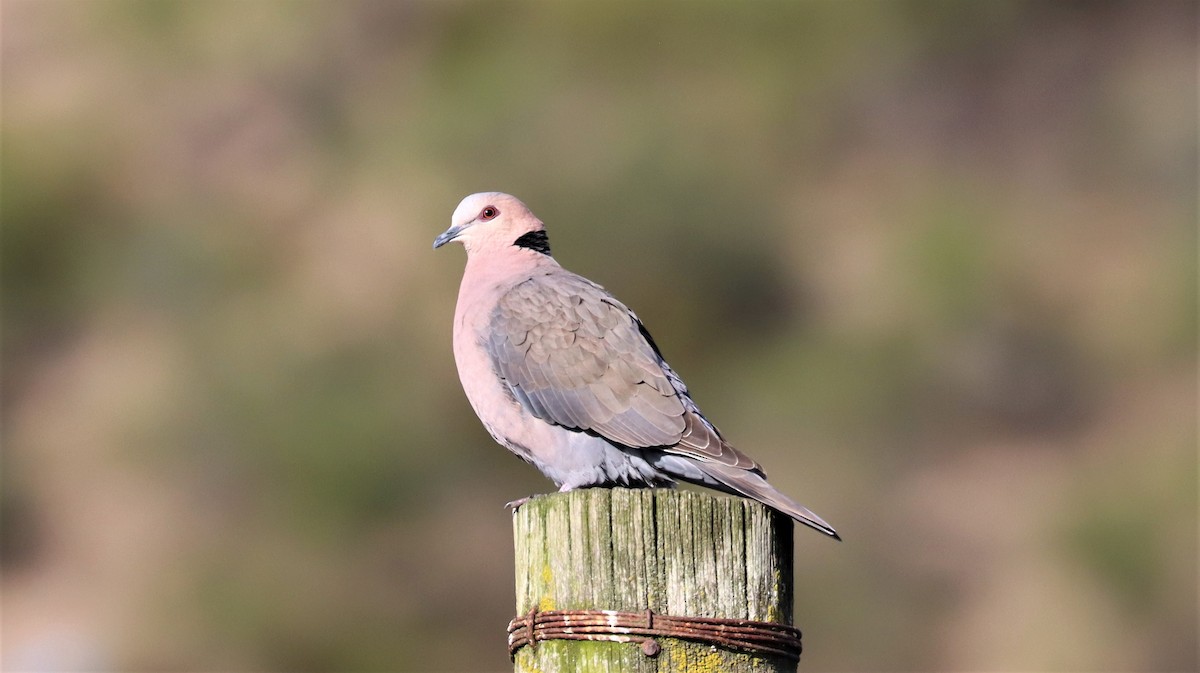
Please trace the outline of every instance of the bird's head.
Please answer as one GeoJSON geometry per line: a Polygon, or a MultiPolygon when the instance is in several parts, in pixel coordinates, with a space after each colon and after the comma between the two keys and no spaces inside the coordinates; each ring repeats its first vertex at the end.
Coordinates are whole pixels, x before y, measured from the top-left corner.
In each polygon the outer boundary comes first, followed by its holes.
{"type": "Polygon", "coordinates": [[[451,241],[460,241],[469,254],[479,251],[500,249],[511,246],[529,249],[549,256],[549,247],[543,223],[518,199],[510,195],[498,192],[485,192],[470,195],[463,199],[453,213],[451,227],[436,238],[433,245],[435,249],[451,241]]]}

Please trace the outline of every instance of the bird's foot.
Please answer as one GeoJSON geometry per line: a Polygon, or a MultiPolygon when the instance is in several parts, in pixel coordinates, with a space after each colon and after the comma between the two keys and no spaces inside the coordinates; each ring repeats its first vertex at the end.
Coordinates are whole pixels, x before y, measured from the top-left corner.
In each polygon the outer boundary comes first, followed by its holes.
{"type": "MultiPolygon", "coordinates": [[[[540,495],[534,494],[506,503],[505,507],[515,513],[520,507],[540,495]]],[[[567,483],[561,486],[557,492],[562,493],[573,491],[585,487],[579,484],[567,483]]]]}
{"type": "Polygon", "coordinates": [[[505,508],[514,513],[523,505],[532,500],[537,495],[529,495],[507,503],[505,504],[505,508]]]}

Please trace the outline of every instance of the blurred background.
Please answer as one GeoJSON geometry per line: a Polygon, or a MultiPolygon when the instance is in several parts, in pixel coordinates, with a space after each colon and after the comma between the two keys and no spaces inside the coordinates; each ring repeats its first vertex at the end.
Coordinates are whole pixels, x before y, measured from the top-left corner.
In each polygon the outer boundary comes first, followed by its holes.
{"type": "Polygon", "coordinates": [[[509,500],[553,486],[489,439],[462,396],[450,349],[451,319],[464,256],[460,248],[429,249],[463,195],[488,189],[516,193],[548,224],[557,259],[606,286],[639,313],[724,435],[765,464],[773,482],[837,526],[845,543],[797,531],[797,613],[808,671],[1197,671],[1197,5],[1192,2],[913,2],[605,3],[4,0],[2,10],[3,361],[2,662],[5,671],[510,671],[503,628],[514,610],[509,500]]]}

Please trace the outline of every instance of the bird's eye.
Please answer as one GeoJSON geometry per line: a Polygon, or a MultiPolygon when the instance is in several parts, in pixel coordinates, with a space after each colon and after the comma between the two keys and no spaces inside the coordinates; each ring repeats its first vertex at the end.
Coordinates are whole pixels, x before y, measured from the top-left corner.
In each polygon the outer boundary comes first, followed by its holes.
{"type": "Polygon", "coordinates": [[[480,219],[485,220],[490,220],[494,218],[499,215],[499,211],[495,207],[491,206],[487,206],[481,211],[480,215],[480,219]]]}

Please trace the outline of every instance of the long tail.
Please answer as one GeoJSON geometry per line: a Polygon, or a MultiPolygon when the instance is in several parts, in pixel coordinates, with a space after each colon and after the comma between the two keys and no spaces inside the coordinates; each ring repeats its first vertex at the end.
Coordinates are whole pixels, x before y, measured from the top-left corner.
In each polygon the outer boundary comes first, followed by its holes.
{"type": "Polygon", "coordinates": [[[764,477],[755,472],[735,467],[722,465],[717,463],[695,461],[703,472],[735,493],[757,500],[778,511],[837,540],[842,540],[835,529],[817,515],[771,486],[764,477]]]}

